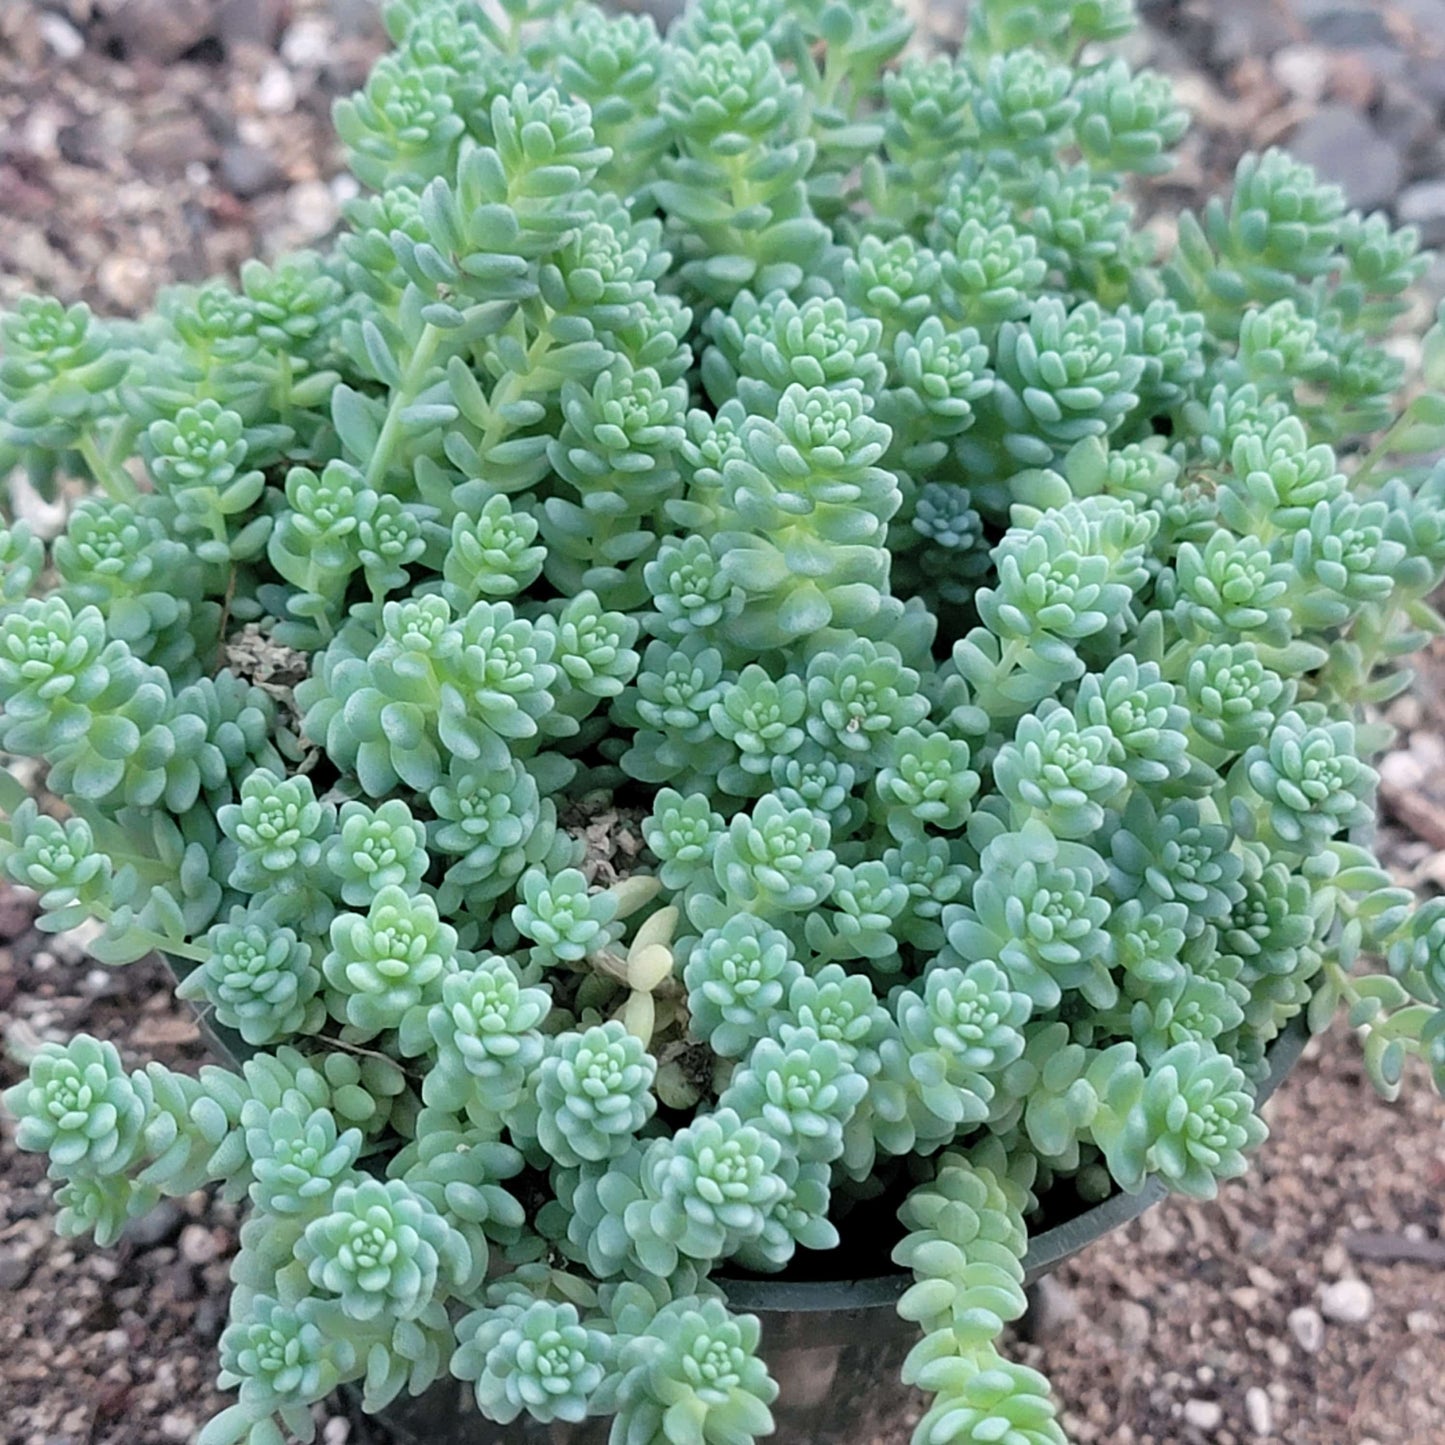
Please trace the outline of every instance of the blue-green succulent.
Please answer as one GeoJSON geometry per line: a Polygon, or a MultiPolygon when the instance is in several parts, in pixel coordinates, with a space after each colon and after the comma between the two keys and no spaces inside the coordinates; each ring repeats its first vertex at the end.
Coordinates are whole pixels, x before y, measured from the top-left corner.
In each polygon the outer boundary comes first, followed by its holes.
{"type": "Polygon", "coordinates": [[[1167,174],[1187,124],[1169,81],[1127,59],[1133,0],[974,0],[955,54],[920,53],[892,0],[689,0],[671,27],[579,0],[387,0],[388,52],[334,116],[355,187],[334,245],[167,290],[143,321],[27,296],[0,316],[0,460],[65,510],[53,531],[0,517],[0,747],[36,770],[0,779],[0,871],[36,895],[40,930],[78,929],[104,965],[163,955],[235,1067],[138,1067],[107,1040],[16,1040],[27,1073],[4,1093],[19,1147],[46,1156],[61,1230],[109,1243],[160,1200],[210,1188],[246,1207],[219,1378],[238,1398],[201,1432],[202,1445],[311,1441],[325,1394],[354,1383],[371,1413],[450,1374],[504,1427],[610,1417],[612,1445],[744,1445],[773,1431],[767,1331],[724,1303],[733,1271],[788,1272],[802,1251],[860,1250],[859,1223],[904,1194],[893,1258],[914,1275],[900,1308],[924,1332],[904,1375],[930,1396],[914,1445],[1062,1445],[1047,1381],[998,1354],[999,1333],[1020,1314],[1028,1232],[1115,1189],[1211,1195],[1264,1138],[1257,1103],[1279,1034],[1345,1015],[1387,1097],[1420,1065],[1445,1088],[1445,915],[1397,885],[1369,850],[1385,705],[1408,685],[1407,656],[1445,628],[1430,602],[1445,568],[1445,324],[1426,334],[1408,392],[1399,358],[1428,260],[1418,241],[1276,149],[1241,160],[1228,193],[1179,218],[1175,245],[1144,221],[1136,181],[1167,174]]]}

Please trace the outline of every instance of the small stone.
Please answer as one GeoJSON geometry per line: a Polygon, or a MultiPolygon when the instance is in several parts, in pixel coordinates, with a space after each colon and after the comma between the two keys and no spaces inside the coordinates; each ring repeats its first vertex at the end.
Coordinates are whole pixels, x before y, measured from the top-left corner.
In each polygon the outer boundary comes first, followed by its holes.
{"type": "Polygon", "coordinates": [[[1152,1318],[1146,1306],[1134,1300],[1123,1300],[1117,1307],[1117,1332],[1120,1342],[1126,1349],[1137,1351],[1147,1343],[1152,1332],[1152,1318]]]}
{"type": "Polygon", "coordinates": [[[59,60],[67,63],[78,58],[83,52],[86,45],[80,32],[63,17],[50,11],[42,11],[37,22],[39,33],[46,45],[59,60]]]}
{"type": "Polygon", "coordinates": [[[1389,44],[1392,38],[1380,6],[1367,0],[1294,0],[1294,10],[1316,41],[1325,46],[1347,48],[1389,44]]]}
{"type": "Polygon", "coordinates": [[[96,280],[101,292],[121,310],[131,312],[139,310],[153,290],[153,277],[144,260],[137,256],[118,254],[105,257],[97,268],[96,280]]]}
{"type": "Polygon", "coordinates": [[[346,1445],[350,1438],[350,1423],[345,1419],[338,1416],[327,1420],[322,1429],[322,1438],[325,1445],[346,1445]]]}
{"type": "Polygon", "coordinates": [[[209,1294],[201,1299],[191,1325],[191,1332],[200,1342],[207,1346],[213,1345],[222,1332],[228,1316],[229,1302],[224,1295],[209,1294]]]}
{"type": "Polygon", "coordinates": [[[1346,51],[1335,56],[1329,61],[1328,92],[1332,98],[1342,102],[1358,111],[1367,111],[1374,103],[1379,93],[1381,73],[1389,68],[1387,63],[1374,64],[1371,57],[1362,52],[1346,51]]]}
{"type": "Polygon", "coordinates": [[[189,163],[197,161],[207,162],[215,156],[216,146],[199,114],[177,112],[162,116],[138,128],[130,152],[130,159],[144,171],[174,176],[181,174],[189,163]]]}
{"type": "Polygon", "coordinates": [[[1435,104],[1420,95],[1408,84],[1393,81],[1385,83],[1379,103],[1371,110],[1376,131],[1386,139],[1403,158],[1408,174],[1437,175],[1435,148],[1439,145],[1440,135],[1435,104]]]}
{"type": "Polygon", "coordinates": [[[374,35],[377,29],[378,9],[373,0],[330,0],[328,8],[339,35],[349,38],[368,37],[374,35]]]}
{"type": "Polygon", "coordinates": [[[210,35],[214,14],[212,0],[105,0],[99,8],[106,17],[110,37],[122,46],[127,55],[141,55],[162,64],[175,61],[210,35]]]}
{"type": "Polygon", "coordinates": [[[227,145],[220,154],[219,175],[222,184],[232,195],[245,200],[275,189],[284,181],[284,173],[274,158],[262,148],[242,143],[227,145]]]}
{"type": "Polygon", "coordinates": [[[122,1231],[121,1242],[140,1250],[152,1249],[172,1239],[180,1228],[184,1217],[178,1205],[172,1200],[164,1199],[147,1213],[127,1222],[122,1231]]]}
{"type": "Polygon", "coordinates": [[[1416,226],[1420,229],[1423,245],[1432,246],[1445,242],[1445,178],[1419,182],[1401,192],[1397,207],[1397,216],[1402,223],[1416,226]]]}
{"type": "Polygon", "coordinates": [[[166,1440],[178,1442],[182,1445],[191,1440],[196,1430],[195,1418],[181,1412],[169,1412],[161,1418],[158,1428],[161,1435],[166,1440]]]}
{"type": "Polygon", "coordinates": [[[1384,204],[1393,198],[1403,179],[1403,163],[1395,148],[1363,117],[1345,105],[1327,103],[1295,129],[1288,146],[1294,157],[1315,167],[1322,179],[1340,184],[1351,204],[1366,209],[1384,204]]]}
{"type": "Polygon", "coordinates": [[[1324,1341],[1324,1321],[1319,1312],[1307,1305],[1291,1311],[1288,1317],[1288,1326],[1296,1341],[1306,1353],[1315,1354],[1322,1348],[1324,1341]]]}
{"type": "Polygon", "coordinates": [[[1210,0],[1208,13],[1212,28],[1212,58],[1224,69],[1249,56],[1268,55],[1290,41],[1292,28],[1284,13],[1284,7],[1261,3],[1257,0],[1210,0]]]}
{"type": "Polygon", "coordinates": [[[1323,97],[1330,79],[1331,64],[1329,54],[1320,47],[1304,44],[1296,44],[1281,48],[1269,62],[1275,78],[1295,98],[1317,104],[1323,97]]]}
{"type": "Polygon", "coordinates": [[[1045,1275],[1027,1289],[1028,1311],[1022,1323],[1024,1334],[1031,1342],[1041,1342],[1057,1336],[1078,1314],[1078,1306],[1071,1291],[1054,1275],[1045,1275]]]}
{"type": "Polygon", "coordinates": [[[210,1263],[217,1259],[220,1253],[212,1232],[203,1225],[193,1224],[185,1227],[181,1232],[179,1243],[180,1256],[190,1265],[199,1267],[210,1263]]]}
{"type": "Polygon", "coordinates": [[[269,48],[274,46],[281,29],[284,12],[283,0],[219,0],[218,29],[223,44],[228,48],[246,44],[269,48]]]}
{"type": "Polygon", "coordinates": [[[1223,1409],[1217,1402],[1200,1399],[1190,1399],[1183,1405],[1183,1417],[1186,1423],[1198,1429],[1211,1432],[1218,1429],[1223,1420],[1223,1409]]]}
{"type": "Polygon", "coordinates": [[[355,177],[348,172],[343,172],[330,180],[329,186],[333,199],[338,207],[342,207],[360,195],[360,186],[355,177]]]}
{"type": "Polygon", "coordinates": [[[288,192],[287,207],[292,221],[308,242],[323,237],[335,226],[339,218],[339,207],[329,187],[320,180],[301,182],[288,192]]]}
{"type": "Polygon", "coordinates": [[[158,1289],[175,1301],[186,1302],[199,1298],[202,1292],[196,1273],[191,1267],[181,1262],[175,1262],[157,1270],[155,1278],[158,1289]]]}
{"type": "Polygon", "coordinates": [[[0,1290],[11,1290],[20,1288],[30,1277],[33,1272],[36,1251],[21,1244],[0,1247],[0,1290]]]}
{"type": "Polygon", "coordinates": [[[1427,36],[1438,36],[1445,33],[1445,0],[1392,0],[1392,9],[1408,19],[1427,36]]]}
{"type": "Polygon", "coordinates": [[[0,891],[0,940],[10,941],[19,937],[29,929],[36,916],[35,897],[8,886],[0,891]]]}
{"type": "Polygon", "coordinates": [[[1320,1309],[1325,1318],[1344,1324],[1361,1324],[1369,1320],[1373,1310],[1373,1291],[1363,1280],[1348,1278],[1333,1282],[1322,1291],[1320,1309]]]}
{"type": "Polygon", "coordinates": [[[1409,1332],[1415,1334],[1435,1334],[1439,1328],[1439,1321],[1435,1315],[1426,1310],[1414,1310],[1407,1313],[1406,1318],[1406,1327],[1409,1332]]]}
{"type": "Polygon", "coordinates": [[[50,949],[58,962],[72,966],[87,958],[91,944],[104,932],[104,925],[93,919],[87,919],[74,928],[55,935],[51,940],[50,949]]]}
{"type": "Polygon", "coordinates": [[[320,69],[328,63],[335,45],[335,33],[332,26],[322,18],[310,16],[299,18],[286,30],[280,45],[281,56],[288,65],[300,69],[307,68],[320,69]]]}
{"type": "Polygon", "coordinates": [[[295,83],[288,69],[280,63],[272,63],[265,68],[256,84],[254,96],[257,109],[266,114],[286,114],[294,110],[297,102],[297,95],[295,83]]]}
{"type": "Polygon", "coordinates": [[[1267,1437],[1272,1434],[1274,1428],[1272,1403],[1266,1390],[1257,1386],[1248,1389],[1244,1396],[1245,1412],[1251,1429],[1256,1436],[1267,1437]]]}
{"type": "Polygon", "coordinates": [[[1413,51],[1406,57],[1406,72],[1410,84],[1423,99],[1437,107],[1445,105],[1445,67],[1436,53],[1418,53],[1413,51]]]}
{"type": "Polygon", "coordinates": [[[788,1396],[789,1405],[800,1409],[819,1410],[834,1390],[843,1353],[842,1348],[834,1343],[800,1348],[789,1353],[788,1396]]]}

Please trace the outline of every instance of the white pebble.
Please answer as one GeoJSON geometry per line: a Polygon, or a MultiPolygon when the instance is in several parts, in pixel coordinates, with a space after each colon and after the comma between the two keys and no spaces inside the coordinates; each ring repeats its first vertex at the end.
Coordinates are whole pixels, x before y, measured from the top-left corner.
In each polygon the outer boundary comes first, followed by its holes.
{"type": "Polygon", "coordinates": [[[63,62],[74,60],[83,53],[85,46],[84,38],[79,31],[60,15],[47,11],[42,11],[37,22],[39,33],[50,50],[63,62]]]}
{"type": "Polygon", "coordinates": [[[1247,1389],[1245,1396],[1245,1410],[1251,1429],[1256,1436],[1267,1437],[1273,1434],[1273,1407],[1267,1391],[1257,1386],[1247,1389]]]}
{"type": "Polygon", "coordinates": [[[1206,1431],[1216,1430],[1223,1421],[1223,1409],[1217,1402],[1199,1399],[1190,1399],[1183,1405],[1183,1416],[1186,1423],[1196,1428],[1206,1431]]]}
{"type": "Polygon", "coordinates": [[[181,1231],[179,1246],[181,1257],[190,1265],[199,1267],[211,1263],[218,1258],[219,1250],[211,1231],[201,1224],[190,1224],[181,1231]]]}
{"type": "Polygon", "coordinates": [[[88,956],[90,945],[104,932],[104,925],[95,919],[85,919],[73,929],[54,935],[51,944],[51,950],[59,962],[70,965],[79,963],[88,956]]]}
{"type": "Polygon", "coordinates": [[[1307,1306],[1294,1309],[1288,1317],[1288,1324],[1291,1332],[1302,1349],[1311,1354],[1317,1353],[1322,1347],[1324,1342],[1324,1322],[1320,1314],[1313,1308],[1307,1306]]]}
{"type": "Polygon", "coordinates": [[[338,206],[342,205],[360,195],[360,184],[351,174],[345,172],[331,179],[329,186],[333,199],[338,206]]]}
{"type": "Polygon", "coordinates": [[[1329,56],[1325,51],[1313,46],[1298,44],[1284,47],[1275,54],[1271,63],[1275,78],[1297,99],[1316,103],[1322,99],[1329,82],[1329,56]]]}
{"type": "Polygon", "coordinates": [[[1359,1279],[1345,1278],[1328,1285],[1321,1293],[1321,1312],[1328,1319],[1347,1324],[1362,1324],[1370,1318],[1373,1308],[1373,1292],[1368,1284],[1359,1279]]]}
{"type": "Polygon", "coordinates": [[[292,187],[288,195],[288,211],[293,222],[309,241],[327,233],[336,223],[339,217],[339,207],[328,186],[319,180],[301,182],[292,187]]]}
{"type": "Polygon", "coordinates": [[[260,77],[255,90],[255,100],[258,110],[268,114],[285,114],[294,110],[297,100],[296,87],[291,75],[284,65],[273,63],[266,66],[260,77]]]}
{"type": "Polygon", "coordinates": [[[295,22],[284,34],[280,48],[283,59],[290,65],[297,68],[320,67],[326,64],[334,48],[335,38],[331,27],[323,18],[303,17],[295,22]]]}

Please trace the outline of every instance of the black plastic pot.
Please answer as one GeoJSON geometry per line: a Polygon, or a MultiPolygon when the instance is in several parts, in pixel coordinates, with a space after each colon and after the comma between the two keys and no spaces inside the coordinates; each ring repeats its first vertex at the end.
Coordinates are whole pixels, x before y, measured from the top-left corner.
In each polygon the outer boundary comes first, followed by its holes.
{"type": "MultiPolygon", "coordinates": [[[[773,1411],[778,1428],[769,1445],[855,1445],[873,1438],[869,1426],[901,1418],[913,1393],[898,1380],[903,1360],[918,1337],[917,1328],[899,1319],[894,1306],[912,1280],[907,1274],[891,1273],[868,1278],[800,1282],[784,1279],[720,1279],[732,1308],[759,1316],[763,1327],[763,1353],[781,1390],[773,1411]]],[[[477,1410],[469,1387],[446,1379],[415,1399],[400,1399],[378,1418],[400,1445],[606,1445],[611,1422],[606,1419],[544,1425],[523,1418],[505,1427],[488,1421],[477,1410]]],[[[1155,1178],[1137,1195],[1118,1194],[1036,1235],[1025,1260],[1027,1281],[1032,1283],[1092,1243],[1138,1216],[1168,1192],[1155,1178]]],[[[1302,1017],[1283,1032],[1269,1051],[1270,1072],[1259,1088],[1260,1103],[1273,1093],[1297,1062],[1309,1036],[1302,1017]]]]}

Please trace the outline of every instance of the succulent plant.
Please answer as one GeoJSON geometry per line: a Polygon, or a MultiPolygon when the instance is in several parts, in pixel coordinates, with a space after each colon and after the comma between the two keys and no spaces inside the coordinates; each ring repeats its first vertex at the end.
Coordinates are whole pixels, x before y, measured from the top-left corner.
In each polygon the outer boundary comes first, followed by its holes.
{"type": "Polygon", "coordinates": [[[1445,916],[1392,883],[1362,838],[1375,806],[1376,707],[1409,684],[1403,659],[1443,626],[1427,601],[1445,570],[1444,364],[1445,325],[1430,331],[1410,400],[1386,341],[1426,263],[1414,232],[1349,210],[1342,193],[1278,150],[1251,157],[1162,257],[1129,200],[1129,177],[1164,173],[1186,123],[1166,81],[1101,47],[1131,30],[1130,0],[976,0],[957,56],[905,55],[910,26],[887,1],[691,0],[671,31],[576,0],[390,0],[391,51],[335,116],[359,188],[336,246],[170,292],[136,325],[30,297],[0,318],[0,459],[73,506],[48,543],[21,520],[0,525],[0,748],[42,764],[43,794],[0,773],[0,867],[38,895],[43,930],[95,922],[90,951],[107,965],[161,953],[243,1062],[184,1075],[89,1037],[41,1044],[5,1098],[21,1147],[48,1155],[61,1230],[109,1242],[161,1198],[211,1186],[248,1203],[220,1372],[238,1399],[203,1430],[202,1445],[278,1445],[337,1384],[360,1382],[371,1412],[451,1371],[498,1422],[613,1416],[613,1445],[740,1445],[770,1433],[776,1389],[757,1320],[729,1312],[712,1272],[788,1270],[799,1250],[854,1250],[855,1205],[907,1180],[894,1259],[915,1276],[900,1309],[924,1330],[905,1375],[933,1397],[914,1441],[1059,1445],[1064,1433],[1044,1378],[999,1356],[998,1333],[1020,1313],[1027,1233],[1114,1188],[1212,1194],[1263,1140],[1257,1097],[1279,1032],[1346,1014],[1375,1085],[1392,1096],[1418,1061],[1445,1087],[1445,916]]]}

